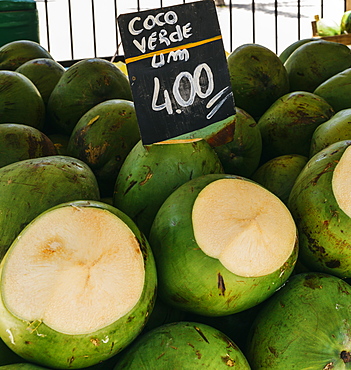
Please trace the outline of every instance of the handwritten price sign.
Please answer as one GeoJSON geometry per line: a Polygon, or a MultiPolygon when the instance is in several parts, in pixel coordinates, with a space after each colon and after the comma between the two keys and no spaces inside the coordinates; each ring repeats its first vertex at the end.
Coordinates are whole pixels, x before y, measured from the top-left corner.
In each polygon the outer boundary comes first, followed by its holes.
{"type": "Polygon", "coordinates": [[[228,68],[214,1],[210,0],[204,0],[186,4],[121,15],[118,20],[131,87],[142,140],[144,145],[166,140],[204,127],[227,118],[235,114],[235,109],[228,68]]]}

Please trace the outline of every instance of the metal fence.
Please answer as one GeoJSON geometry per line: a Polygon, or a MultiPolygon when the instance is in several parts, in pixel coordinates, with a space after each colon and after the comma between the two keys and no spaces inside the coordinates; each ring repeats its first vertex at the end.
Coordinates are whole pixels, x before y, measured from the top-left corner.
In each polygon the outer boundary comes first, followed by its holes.
{"type": "MultiPolygon", "coordinates": [[[[123,59],[123,50],[116,20],[120,14],[187,3],[194,0],[50,0],[37,0],[37,7],[39,16],[40,36],[40,43],[49,50],[55,59],[61,61],[70,61],[93,57],[110,58],[114,56],[118,59],[123,59]]],[[[304,38],[312,37],[311,23],[316,15],[322,18],[332,19],[339,22],[344,11],[348,10],[351,0],[290,0],[285,1],[251,0],[216,0],[217,12],[226,51],[230,52],[240,45],[247,43],[256,43],[267,47],[278,54],[289,45],[295,41],[304,38]]]]}

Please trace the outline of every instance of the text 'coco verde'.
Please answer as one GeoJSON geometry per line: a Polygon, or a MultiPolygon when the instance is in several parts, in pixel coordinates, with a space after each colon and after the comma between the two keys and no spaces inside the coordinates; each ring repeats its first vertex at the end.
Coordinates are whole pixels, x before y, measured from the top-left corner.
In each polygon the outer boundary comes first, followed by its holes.
{"type": "Polygon", "coordinates": [[[135,36],[135,37],[140,35],[139,39],[135,38],[133,39],[133,43],[141,53],[151,52],[155,50],[158,45],[164,45],[168,47],[173,43],[177,43],[189,38],[192,34],[191,29],[192,31],[191,23],[189,22],[182,26],[178,24],[178,17],[175,11],[171,10],[165,13],[161,12],[156,15],[149,15],[144,19],[138,16],[131,19],[128,25],[128,29],[131,35],[135,36]],[[142,35],[144,31],[150,31],[156,27],[162,27],[166,25],[174,26],[174,32],[168,32],[164,27],[157,31],[153,31],[148,37],[142,35]]]}
{"type": "MultiPolygon", "coordinates": [[[[188,47],[198,46],[211,40],[206,40],[184,45],[177,46],[172,44],[179,43],[193,36],[191,23],[189,22],[182,25],[178,24],[179,19],[177,13],[172,10],[165,12],[160,12],[155,15],[150,14],[143,18],[136,16],[131,19],[128,24],[128,31],[133,37],[133,45],[143,54],[134,58],[129,58],[130,63],[131,62],[146,58],[151,58],[151,67],[158,68],[170,63],[180,61],[188,61],[190,57],[188,47]],[[158,50],[154,50],[159,46],[164,46],[164,49],[158,50]],[[173,26],[172,31],[169,31],[169,26],[173,26]],[[164,28],[167,24],[168,31],[164,28]],[[144,35],[151,32],[151,35],[144,35]]],[[[166,110],[169,115],[174,113],[181,114],[183,108],[189,107],[193,105],[196,98],[203,99],[210,98],[206,106],[209,111],[206,118],[211,119],[225,101],[227,96],[223,99],[223,95],[228,91],[227,87],[216,94],[211,98],[211,96],[214,91],[214,77],[210,66],[206,63],[201,63],[195,67],[193,74],[187,71],[180,71],[176,77],[170,91],[162,87],[159,78],[155,76],[154,79],[151,107],[153,111],[159,111],[166,110]],[[218,105],[217,102],[222,99],[218,105]]],[[[218,35],[213,40],[220,38],[218,35]]]]}

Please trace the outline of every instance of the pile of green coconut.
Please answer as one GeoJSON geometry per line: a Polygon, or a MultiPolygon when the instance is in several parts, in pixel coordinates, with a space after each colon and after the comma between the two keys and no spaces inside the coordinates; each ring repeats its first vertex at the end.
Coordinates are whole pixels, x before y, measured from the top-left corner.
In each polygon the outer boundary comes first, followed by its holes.
{"type": "Polygon", "coordinates": [[[351,285],[351,64],[351,50],[344,44],[313,38],[296,41],[279,55],[258,44],[244,44],[233,51],[227,59],[236,115],[206,127],[165,141],[144,145],[140,133],[127,72],[114,63],[100,58],[84,59],[65,68],[40,45],[28,40],[14,41],[0,48],[0,369],[187,369],[206,368],[217,370],[231,367],[235,369],[318,370],[345,369],[351,366],[351,285]]]}

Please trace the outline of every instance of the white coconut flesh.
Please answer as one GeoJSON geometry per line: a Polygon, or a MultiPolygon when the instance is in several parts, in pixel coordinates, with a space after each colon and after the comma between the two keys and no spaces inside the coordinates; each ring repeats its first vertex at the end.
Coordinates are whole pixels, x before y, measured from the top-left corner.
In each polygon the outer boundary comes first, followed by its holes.
{"type": "Polygon", "coordinates": [[[247,180],[231,178],[233,179],[219,179],[206,186],[198,195],[195,201],[192,212],[192,220],[195,239],[198,245],[205,254],[219,260],[228,270],[237,275],[245,277],[255,277],[267,275],[282,267],[291,255],[295,247],[297,234],[295,224],[290,212],[282,201],[276,196],[261,186],[247,180]]]}
{"type": "Polygon", "coordinates": [[[349,145],[345,150],[336,166],[335,166],[332,178],[332,189],[336,200],[341,210],[349,217],[351,217],[351,148],[349,145]]]}
{"type": "Polygon", "coordinates": [[[33,222],[10,249],[3,266],[1,285],[2,298],[7,309],[18,318],[30,322],[35,321],[44,323],[51,328],[61,333],[74,334],[91,333],[114,322],[127,313],[136,305],[140,298],[143,290],[145,275],[144,263],[139,244],[134,234],[126,224],[112,213],[99,208],[66,206],[47,212],[33,222]]]}

